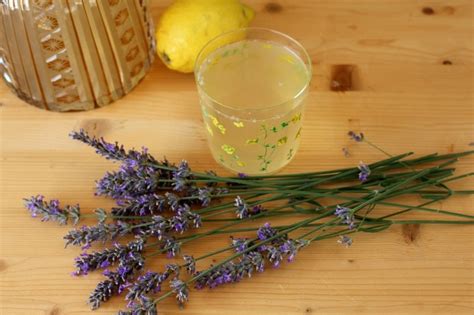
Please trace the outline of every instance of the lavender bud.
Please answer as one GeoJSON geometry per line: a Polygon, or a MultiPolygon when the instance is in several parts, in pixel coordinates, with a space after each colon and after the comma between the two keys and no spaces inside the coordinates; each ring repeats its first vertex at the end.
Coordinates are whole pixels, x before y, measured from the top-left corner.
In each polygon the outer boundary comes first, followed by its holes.
{"type": "Polygon", "coordinates": [[[82,228],[70,230],[64,237],[66,241],[66,247],[70,244],[78,246],[79,245],[89,245],[93,242],[98,241],[106,242],[105,241],[114,239],[119,236],[124,236],[130,232],[130,226],[124,222],[119,221],[115,224],[107,224],[101,223],[95,226],[83,226],[82,228]]]}
{"type": "Polygon", "coordinates": [[[263,226],[258,229],[257,233],[258,239],[262,241],[270,238],[276,235],[278,231],[272,228],[271,229],[270,223],[266,222],[263,226]]]}
{"type": "Polygon", "coordinates": [[[44,201],[44,196],[40,195],[36,195],[38,196],[33,196],[28,199],[24,199],[25,203],[25,207],[31,212],[32,217],[42,216],[42,221],[55,221],[62,225],[66,225],[69,218],[73,220],[74,226],[79,221],[80,217],[80,210],[79,205],[73,206],[67,206],[62,210],[59,205],[59,200],[53,199],[48,202],[44,201]]]}
{"type": "Polygon", "coordinates": [[[128,281],[134,274],[138,270],[143,269],[144,261],[140,254],[136,254],[134,255],[128,255],[127,259],[121,261],[119,266],[116,271],[112,272],[110,271],[103,272],[107,279],[100,282],[92,293],[90,294],[88,302],[92,309],[96,309],[104,302],[108,300],[114,295],[119,294],[128,285],[128,281]]]}
{"type": "Polygon", "coordinates": [[[129,291],[126,296],[126,300],[131,301],[139,299],[142,296],[150,292],[157,293],[161,291],[161,283],[167,279],[163,277],[164,274],[157,273],[148,271],[143,275],[139,277],[135,282],[129,289],[129,291]]]}
{"type": "Polygon", "coordinates": [[[167,257],[172,258],[170,257],[175,257],[180,251],[181,245],[182,244],[173,237],[168,237],[170,238],[167,238],[162,246],[162,249],[166,249],[167,253],[167,257]]]}
{"type": "Polygon", "coordinates": [[[349,131],[348,134],[349,137],[353,140],[357,142],[362,142],[364,139],[364,135],[365,134],[361,133],[358,134],[353,131],[349,131]]]}
{"type": "Polygon", "coordinates": [[[355,227],[356,223],[351,209],[337,205],[334,214],[342,220],[342,223],[347,224],[349,227],[349,229],[353,229],[355,227]]]}
{"type": "Polygon", "coordinates": [[[338,241],[339,244],[340,242],[340,244],[345,246],[346,247],[350,247],[352,245],[353,241],[351,238],[346,235],[342,235],[338,241]]]}
{"type": "Polygon", "coordinates": [[[170,286],[172,290],[176,293],[176,298],[178,302],[178,303],[181,307],[186,301],[187,303],[189,296],[189,290],[186,284],[181,280],[177,278],[175,278],[170,282],[170,286]]]}
{"type": "Polygon", "coordinates": [[[98,223],[105,223],[105,222],[107,218],[107,214],[105,210],[101,208],[96,209],[94,212],[97,215],[98,223]]]}
{"type": "Polygon", "coordinates": [[[238,195],[235,199],[235,203],[234,204],[236,208],[236,214],[239,219],[247,218],[249,216],[249,212],[247,203],[239,196],[238,195]]]}
{"type": "Polygon", "coordinates": [[[138,300],[138,302],[129,303],[128,306],[130,310],[131,311],[119,311],[118,315],[158,315],[157,311],[156,304],[152,298],[145,296],[140,296],[138,300]]]}
{"type": "Polygon", "coordinates": [[[368,165],[367,165],[362,162],[361,161],[358,167],[360,171],[359,175],[358,176],[360,181],[363,182],[367,181],[369,176],[371,173],[371,171],[368,165]]]}
{"type": "Polygon", "coordinates": [[[193,256],[187,255],[183,255],[183,258],[185,262],[186,271],[191,275],[194,275],[196,272],[196,262],[193,256]]]}
{"type": "Polygon", "coordinates": [[[248,247],[250,243],[250,241],[246,238],[232,238],[232,244],[237,252],[244,252],[248,247]]]}

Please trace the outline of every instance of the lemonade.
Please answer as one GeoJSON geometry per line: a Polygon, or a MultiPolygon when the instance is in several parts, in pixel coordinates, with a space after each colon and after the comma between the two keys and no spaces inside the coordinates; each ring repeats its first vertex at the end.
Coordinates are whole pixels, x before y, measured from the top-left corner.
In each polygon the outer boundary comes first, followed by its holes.
{"type": "Polygon", "coordinates": [[[293,158],[298,147],[302,130],[303,106],[307,92],[310,74],[308,67],[296,53],[288,47],[273,41],[253,39],[244,39],[221,47],[208,54],[196,70],[203,116],[209,144],[213,155],[221,164],[235,172],[252,175],[276,172],[293,158]]]}

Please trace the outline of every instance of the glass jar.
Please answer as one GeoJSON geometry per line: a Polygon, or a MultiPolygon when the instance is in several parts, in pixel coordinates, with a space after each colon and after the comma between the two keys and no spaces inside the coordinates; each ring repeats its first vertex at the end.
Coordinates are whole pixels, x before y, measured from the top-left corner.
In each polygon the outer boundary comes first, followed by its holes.
{"type": "Polygon", "coordinates": [[[63,0],[0,0],[0,74],[8,86],[22,99],[38,107],[56,111],[87,110],[106,105],[128,93],[145,75],[154,59],[155,51],[154,29],[146,0],[95,0],[85,1],[63,0]]]}

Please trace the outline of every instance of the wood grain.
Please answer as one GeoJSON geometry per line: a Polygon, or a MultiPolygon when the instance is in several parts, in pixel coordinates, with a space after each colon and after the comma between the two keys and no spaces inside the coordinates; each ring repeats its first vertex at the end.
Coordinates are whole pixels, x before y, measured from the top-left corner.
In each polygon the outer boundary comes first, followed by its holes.
{"type": "MultiPolygon", "coordinates": [[[[353,165],[360,160],[371,161],[384,157],[368,147],[350,142],[345,134],[350,130],[363,131],[370,139],[393,154],[413,150],[419,154],[467,150],[474,140],[473,49],[473,2],[469,0],[448,1],[376,0],[286,0],[264,1],[246,1],[258,11],[253,25],[273,28],[295,36],[309,50],[315,70],[309,99],[301,150],[284,172],[317,170],[353,165]],[[345,75],[351,75],[351,86],[344,92],[332,91],[331,86],[345,75]],[[334,73],[345,64],[352,70],[339,76],[334,73]],[[341,150],[346,146],[352,155],[346,159],[341,150]]],[[[94,180],[114,166],[98,157],[85,147],[68,139],[67,133],[81,127],[127,145],[146,146],[157,156],[165,155],[171,160],[187,159],[196,170],[213,169],[224,172],[211,158],[206,145],[193,77],[169,71],[158,61],[144,80],[132,93],[111,106],[88,112],[58,114],[37,109],[19,100],[0,84],[0,182],[0,229],[1,237],[0,260],[0,313],[6,315],[29,314],[90,314],[85,299],[101,276],[97,275],[76,279],[69,276],[73,259],[80,251],[74,248],[63,249],[62,237],[68,228],[31,219],[22,206],[22,198],[40,192],[51,198],[58,198],[67,203],[81,202],[82,209],[111,206],[110,201],[93,196],[94,180]]],[[[185,310],[180,312],[171,299],[161,305],[160,314],[214,315],[261,314],[474,314],[474,228],[465,226],[396,227],[376,235],[359,234],[350,250],[337,245],[329,239],[303,251],[294,262],[234,285],[211,291],[193,292],[185,310]]],[[[436,206],[468,213],[473,211],[473,198],[457,197],[436,206]]],[[[94,314],[113,314],[125,305],[117,298],[94,314]]],[[[223,241],[217,238],[195,247],[196,255],[223,241]]],[[[169,1],[153,1],[153,14],[156,20],[169,1]]],[[[472,171],[474,159],[459,161],[459,171],[472,171]]],[[[473,182],[465,181],[458,186],[466,190],[473,182]]],[[[166,262],[158,260],[157,267],[166,262]]]]}

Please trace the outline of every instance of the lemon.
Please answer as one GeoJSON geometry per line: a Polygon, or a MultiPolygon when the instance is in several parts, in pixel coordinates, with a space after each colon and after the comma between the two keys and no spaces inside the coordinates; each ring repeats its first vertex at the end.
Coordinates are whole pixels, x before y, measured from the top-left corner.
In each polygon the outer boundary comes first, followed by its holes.
{"type": "Polygon", "coordinates": [[[238,0],[177,0],[165,10],[162,15],[156,30],[157,48],[157,52],[161,60],[171,69],[187,73],[192,72],[197,57],[200,51],[207,42],[222,33],[247,26],[253,18],[255,14],[251,8],[243,4],[238,0]]]}

